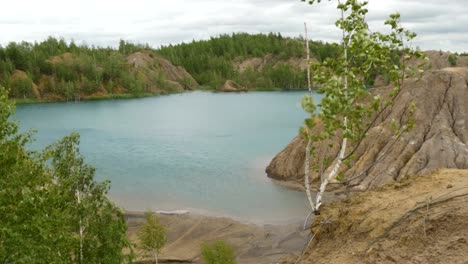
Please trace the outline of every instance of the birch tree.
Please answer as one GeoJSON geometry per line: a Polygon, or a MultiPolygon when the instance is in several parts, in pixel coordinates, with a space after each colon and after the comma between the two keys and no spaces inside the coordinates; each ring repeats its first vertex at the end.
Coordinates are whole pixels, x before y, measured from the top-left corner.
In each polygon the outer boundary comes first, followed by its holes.
{"type": "Polygon", "coordinates": [[[74,235],[70,237],[71,251],[67,253],[73,263],[121,263],[130,262],[132,256],[123,253],[122,249],[131,247],[126,235],[126,225],[122,211],[108,199],[109,181],[98,182],[94,180],[95,168],[85,163],[84,158],[79,151],[80,136],[74,133],[47,148],[43,156],[44,162],[50,162],[49,173],[54,184],[49,187],[52,197],[55,197],[55,206],[61,209],[61,215],[64,229],[74,235]]]}
{"type": "Polygon", "coordinates": [[[138,231],[137,235],[140,241],[142,249],[147,253],[153,255],[156,264],[158,264],[158,257],[167,240],[166,232],[164,226],[159,223],[159,219],[156,215],[151,212],[145,212],[145,223],[141,225],[140,229],[138,231]]]}
{"type": "MultiPolygon", "coordinates": [[[[402,27],[400,21],[400,13],[391,14],[384,24],[389,26],[388,34],[372,31],[366,21],[367,7],[368,2],[356,0],[338,0],[337,10],[342,14],[335,24],[341,31],[341,40],[342,52],[336,57],[317,62],[312,64],[308,55],[309,94],[302,98],[302,106],[306,112],[310,113],[310,117],[305,120],[305,124],[301,130],[307,139],[305,163],[305,187],[312,212],[319,214],[324,192],[331,181],[336,180],[343,163],[353,157],[354,152],[365,137],[368,131],[375,123],[379,115],[387,108],[392,105],[411,69],[406,67],[406,62],[414,57],[423,57],[422,53],[411,49],[408,45],[416,35],[402,27]],[[328,169],[326,175],[320,175],[320,184],[314,201],[310,187],[310,178],[312,166],[310,159],[318,154],[315,143],[329,140],[334,138],[340,138],[338,156],[329,162],[324,161],[319,165],[328,169]],[[387,99],[383,100],[380,96],[372,96],[368,86],[369,80],[375,77],[376,73],[383,74],[388,81],[394,88],[387,99]],[[317,92],[324,95],[322,101],[317,104],[313,101],[312,86],[318,88],[317,92]],[[322,129],[316,129],[319,120],[322,129]]],[[[414,125],[410,118],[408,124],[399,124],[395,133],[403,133],[414,125]]],[[[310,0],[309,5],[318,4],[321,0],[310,0]]],[[[410,116],[414,110],[415,106],[413,104],[408,111],[410,116]]],[[[308,46],[307,31],[306,25],[306,46],[308,46]]]]}
{"type": "Polygon", "coordinates": [[[79,150],[79,135],[73,134],[52,145],[42,152],[35,152],[27,150],[27,144],[33,140],[32,133],[21,133],[17,124],[11,120],[14,106],[8,99],[5,89],[0,86],[0,263],[131,263],[132,247],[126,235],[126,225],[122,211],[113,204],[107,197],[109,186],[108,182],[97,182],[94,178],[94,168],[86,164],[79,150]]]}

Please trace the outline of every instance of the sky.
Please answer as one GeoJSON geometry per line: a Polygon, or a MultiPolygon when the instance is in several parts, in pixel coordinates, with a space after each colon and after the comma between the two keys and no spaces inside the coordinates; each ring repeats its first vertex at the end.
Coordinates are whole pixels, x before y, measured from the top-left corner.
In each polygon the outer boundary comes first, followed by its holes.
{"type": "MultiPolygon", "coordinates": [[[[307,22],[311,38],[315,40],[338,41],[340,34],[333,24],[339,14],[336,9],[337,0],[328,1],[324,0],[319,4],[311,6],[298,0],[126,0],[16,0],[3,2],[0,20],[0,45],[5,45],[11,41],[41,41],[50,36],[61,37],[68,41],[73,40],[79,44],[116,47],[120,39],[152,46],[156,48],[162,45],[174,44],[207,38],[225,33],[240,32],[258,33],[279,32],[285,36],[297,37],[303,33],[304,28],[303,23],[307,22]]],[[[412,45],[425,50],[440,50],[458,52],[468,51],[468,0],[369,0],[369,9],[368,20],[371,27],[376,30],[384,30],[383,23],[389,13],[401,12],[403,25],[419,35],[412,45]]]]}

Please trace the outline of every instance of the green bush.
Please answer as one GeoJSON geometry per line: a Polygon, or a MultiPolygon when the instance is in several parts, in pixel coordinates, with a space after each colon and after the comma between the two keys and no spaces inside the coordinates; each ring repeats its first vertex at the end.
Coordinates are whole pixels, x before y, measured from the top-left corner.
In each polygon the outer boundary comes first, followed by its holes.
{"type": "Polygon", "coordinates": [[[450,54],[448,58],[448,59],[450,66],[455,67],[457,64],[457,56],[454,54],[450,54]]]}
{"type": "Polygon", "coordinates": [[[206,244],[202,245],[202,260],[204,264],[236,264],[236,259],[234,251],[228,244],[223,241],[217,241],[210,244],[206,244]]]}
{"type": "Polygon", "coordinates": [[[28,78],[16,78],[11,81],[11,90],[13,95],[17,98],[26,98],[31,96],[32,94],[32,80],[28,78]]]}

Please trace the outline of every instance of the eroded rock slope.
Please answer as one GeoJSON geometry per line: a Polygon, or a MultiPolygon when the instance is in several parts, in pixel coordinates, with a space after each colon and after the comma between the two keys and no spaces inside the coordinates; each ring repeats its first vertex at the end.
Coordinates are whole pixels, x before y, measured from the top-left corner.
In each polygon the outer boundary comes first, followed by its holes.
{"type": "MultiPolygon", "coordinates": [[[[468,68],[446,68],[441,70],[427,71],[420,79],[408,80],[403,87],[393,106],[385,111],[379,118],[355,153],[355,159],[340,171],[344,174],[346,185],[356,190],[362,190],[392,182],[401,180],[409,176],[431,173],[440,168],[449,168],[468,169],[468,68]],[[416,123],[415,128],[398,137],[393,134],[390,123],[392,119],[401,124],[405,123],[408,118],[408,108],[413,103],[417,104],[414,116],[416,123]]],[[[274,158],[266,170],[269,177],[280,180],[295,182],[302,182],[304,177],[305,140],[298,135],[287,147],[274,158]]],[[[327,142],[316,147],[324,150],[313,162],[318,165],[321,158],[328,157],[332,159],[336,157],[338,148],[328,149],[323,147],[327,142]]],[[[373,92],[383,94],[389,91],[391,87],[382,87],[373,92]]],[[[318,180],[318,173],[314,170],[311,176],[314,180],[318,180]]]]}

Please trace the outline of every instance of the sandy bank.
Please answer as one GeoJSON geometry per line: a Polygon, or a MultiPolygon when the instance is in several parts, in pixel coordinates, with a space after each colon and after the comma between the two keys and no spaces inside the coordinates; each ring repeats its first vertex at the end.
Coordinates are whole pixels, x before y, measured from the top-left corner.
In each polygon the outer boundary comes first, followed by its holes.
{"type": "MultiPolygon", "coordinates": [[[[406,263],[411,264],[434,263],[466,264],[468,259],[468,170],[462,170],[444,169],[430,175],[413,177],[400,183],[393,183],[374,190],[355,194],[347,199],[330,203],[322,207],[321,215],[316,218],[312,230],[317,235],[299,264],[312,264],[345,263],[351,264],[376,263],[406,263]]],[[[296,259],[292,257],[288,263],[295,263],[296,259]]]]}
{"type": "MultiPolygon", "coordinates": [[[[283,257],[293,254],[297,254],[303,249],[310,231],[303,231],[300,223],[284,225],[256,225],[237,221],[229,218],[203,216],[182,212],[182,214],[159,214],[161,223],[167,228],[168,242],[161,255],[161,263],[200,263],[200,248],[202,243],[219,240],[224,240],[233,247],[237,255],[238,263],[254,264],[269,263],[275,263],[283,257]]],[[[136,232],[139,226],[144,220],[143,213],[139,212],[127,212],[126,217],[129,227],[128,234],[132,242],[137,243],[136,232]]],[[[144,261],[142,252],[136,249],[138,263],[150,263],[144,261]]]]}

